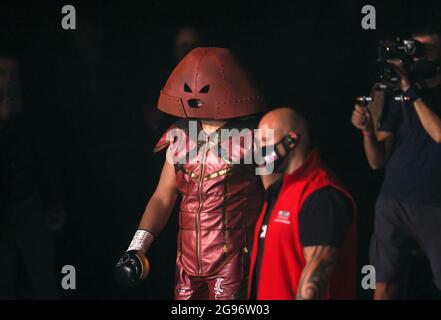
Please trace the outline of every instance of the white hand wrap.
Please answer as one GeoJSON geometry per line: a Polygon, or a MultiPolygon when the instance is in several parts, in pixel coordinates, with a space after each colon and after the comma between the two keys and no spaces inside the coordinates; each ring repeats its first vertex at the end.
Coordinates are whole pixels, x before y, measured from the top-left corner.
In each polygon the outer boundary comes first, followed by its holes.
{"type": "Polygon", "coordinates": [[[127,250],[128,251],[133,250],[140,251],[146,254],[151,245],[155,239],[153,234],[151,232],[144,230],[137,230],[127,250]]]}

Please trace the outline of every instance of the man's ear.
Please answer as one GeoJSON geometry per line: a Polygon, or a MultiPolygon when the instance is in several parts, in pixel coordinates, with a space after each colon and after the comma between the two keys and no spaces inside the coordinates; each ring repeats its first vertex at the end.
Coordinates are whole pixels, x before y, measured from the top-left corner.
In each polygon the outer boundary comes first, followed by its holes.
{"type": "Polygon", "coordinates": [[[297,145],[298,141],[298,136],[297,132],[296,132],[292,130],[291,129],[288,133],[289,137],[291,138],[289,142],[290,147],[294,148],[297,145]]]}

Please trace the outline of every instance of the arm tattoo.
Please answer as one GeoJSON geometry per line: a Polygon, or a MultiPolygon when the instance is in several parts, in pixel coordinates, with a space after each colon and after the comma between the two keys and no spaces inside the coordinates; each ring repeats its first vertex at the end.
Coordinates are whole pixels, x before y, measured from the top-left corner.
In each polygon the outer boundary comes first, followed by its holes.
{"type": "Polygon", "coordinates": [[[326,292],[329,280],[337,260],[337,248],[330,246],[313,246],[304,248],[304,254],[306,262],[305,268],[303,269],[297,292],[297,299],[299,300],[322,299],[326,292]]]}

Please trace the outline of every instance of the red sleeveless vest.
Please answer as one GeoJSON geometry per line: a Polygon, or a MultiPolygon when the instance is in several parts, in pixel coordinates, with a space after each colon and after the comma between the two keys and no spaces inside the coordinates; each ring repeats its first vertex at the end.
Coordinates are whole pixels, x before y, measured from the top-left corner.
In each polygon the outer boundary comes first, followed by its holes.
{"type": "MultiPolygon", "coordinates": [[[[306,199],[314,192],[322,188],[329,186],[336,188],[350,199],[354,207],[354,218],[342,246],[339,250],[338,260],[326,294],[326,299],[356,299],[356,244],[355,203],[351,196],[337,180],[321,163],[317,151],[313,150],[303,165],[292,174],[283,176],[283,183],[277,200],[272,211],[268,224],[265,240],[265,245],[261,262],[260,276],[258,280],[256,298],[260,300],[283,300],[296,298],[299,281],[305,265],[305,260],[299,234],[298,215],[306,199]]],[[[258,244],[258,238],[267,206],[265,203],[256,227],[254,237],[254,243],[258,244]]],[[[252,251],[249,281],[249,293],[251,288],[251,283],[258,249],[256,244],[252,251]]]]}
{"type": "MultiPolygon", "coordinates": [[[[215,274],[225,266],[234,254],[243,251],[244,265],[248,265],[249,256],[252,245],[254,227],[263,204],[263,187],[259,177],[255,173],[255,164],[244,164],[243,158],[251,149],[243,144],[238,145],[233,143],[231,138],[223,142],[216,135],[204,141],[195,141],[187,131],[188,127],[188,120],[181,120],[169,129],[180,128],[182,145],[176,142],[170,145],[170,154],[174,161],[188,155],[187,161],[175,164],[177,186],[182,197],[179,214],[178,257],[187,274],[193,276],[210,276],[215,274]],[[238,163],[234,163],[231,159],[221,156],[221,151],[214,152],[216,144],[219,148],[226,148],[233,145],[231,154],[238,163]],[[200,147],[193,157],[189,156],[191,150],[195,150],[199,143],[200,147]]],[[[253,129],[253,125],[244,122],[238,123],[230,122],[223,129],[232,128],[240,130],[249,127],[253,129]]],[[[169,145],[166,132],[156,146],[155,151],[160,151],[169,145]]],[[[202,130],[198,121],[198,133],[202,130]]],[[[250,140],[253,134],[249,130],[250,140]]]]}

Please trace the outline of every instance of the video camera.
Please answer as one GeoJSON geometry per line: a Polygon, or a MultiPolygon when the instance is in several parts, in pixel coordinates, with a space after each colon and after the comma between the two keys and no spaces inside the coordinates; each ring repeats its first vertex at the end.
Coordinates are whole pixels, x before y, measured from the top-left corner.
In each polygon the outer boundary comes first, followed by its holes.
{"type": "Polygon", "coordinates": [[[413,62],[413,58],[417,58],[422,59],[425,55],[425,49],[424,44],[416,40],[408,39],[403,40],[399,38],[395,40],[383,40],[378,43],[378,57],[371,69],[370,76],[374,83],[378,84],[379,89],[385,90],[390,89],[394,89],[398,87],[400,81],[400,77],[393,67],[388,61],[391,60],[401,60],[405,68],[408,69],[413,62]]]}

